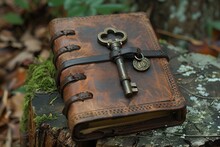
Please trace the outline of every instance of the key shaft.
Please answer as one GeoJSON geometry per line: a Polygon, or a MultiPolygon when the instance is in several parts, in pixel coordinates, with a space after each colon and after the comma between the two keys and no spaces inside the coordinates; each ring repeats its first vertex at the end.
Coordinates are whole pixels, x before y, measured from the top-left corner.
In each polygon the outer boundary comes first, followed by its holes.
{"type": "Polygon", "coordinates": [[[114,58],[114,62],[116,63],[120,79],[121,84],[123,88],[124,93],[126,97],[130,97],[134,94],[138,92],[138,90],[136,84],[136,83],[131,82],[131,81],[126,70],[124,61],[122,56],[120,56],[120,50],[122,46],[127,40],[127,35],[124,31],[113,29],[115,28],[106,28],[104,31],[99,33],[98,36],[98,42],[103,45],[110,49],[114,54],[119,54],[114,58]],[[109,34],[114,34],[116,38],[114,39],[107,39],[109,34]],[[116,36],[120,36],[119,38],[116,36]]]}
{"type": "MultiPolygon", "coordinates": [[[[129,76],[128,75],[127,71],[125,67],[124,60],[123,62],[123,57],[119,56],[114,59],[117,66],[118,71],[120,79],[124,92],[127,98],[128,97],[129,97],[133,95],[133,92],[129,76]]],[[[114,52],[114,50],[116,51],[120,50],[120,44],[118,43],[113,43],[111,46],[111,48],[114,52]]]]}

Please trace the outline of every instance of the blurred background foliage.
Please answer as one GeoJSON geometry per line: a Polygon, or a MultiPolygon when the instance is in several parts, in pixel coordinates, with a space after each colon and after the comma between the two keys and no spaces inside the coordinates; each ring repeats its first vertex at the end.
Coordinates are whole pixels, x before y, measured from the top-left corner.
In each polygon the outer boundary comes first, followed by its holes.
{"type": "MultiPolygon", "coordinates": [[[[23,0],[14,0],[10,3],[6,0],[2,2],[2,5],[7,5],[12,8],[12,10],[8,12],[4,12],[2,18],[7,22],[14,25],[22,25],[28,17],[27,14],[43,8],[49,9],[48,10],[50,17],[62,17],[69,16],[67,17],[76,16],[84,16],[102,14],[108,14],[120,12],[130,12],[137,11],[137,4],[132,0],[124,1],[126,0],[29,0],[31,1],[23,0]]],[[[41,11],[38,12],[41,13],[41,11]]],[[[41,14],[44,15],[46,14],[41,14]]]]}
{"type": "Polygon", "coordinates": [[[116,13],[123,13],[140,11],[144,11],[149,16],[154,27],[169,31],[175,34],[184,34],[201,39],[207,37],[211,37],[214,29],[220,30],[220,2],[213,0],[202,0],[198,1],[182,0],[172,0],[174,1],[166,0],[0,0],[0,29],[7,27],[14,26],[21,26],[25,29],[27,25],[47,24],[52,19],[58,17],[88,16],[93,15],[100,15],[116,13]]]}

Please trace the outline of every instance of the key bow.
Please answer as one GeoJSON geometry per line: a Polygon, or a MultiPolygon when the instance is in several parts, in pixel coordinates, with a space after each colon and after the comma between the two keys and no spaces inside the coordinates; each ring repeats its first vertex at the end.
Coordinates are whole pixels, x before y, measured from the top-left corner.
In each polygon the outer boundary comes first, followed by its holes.
{"type": "Polygon", "coordinates": [[[111,44],[115,43],[117,43],[115,42],[120,43],[120,45],[124,45],[122,44],[126,43],[127,39],[127,35],[124,31],[120,30],[118,30],[114,28],[109,27],[109,28],[104,29],[104,31],[99,33],[98,36],[98,42],[101,44],[110,48],[111,44]],[[104,39],[108,37],[108,35],[109,35],[112,34],[116,37],[115,38],[114,40],[112,39],[104,39]]]}

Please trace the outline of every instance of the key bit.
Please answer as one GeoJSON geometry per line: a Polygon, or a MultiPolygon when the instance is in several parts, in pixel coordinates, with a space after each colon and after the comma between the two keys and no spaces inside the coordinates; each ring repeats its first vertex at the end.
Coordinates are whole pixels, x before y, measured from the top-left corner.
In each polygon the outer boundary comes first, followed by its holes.
{"type": "Polygon", "coordinates": [[[131,84],[132,90],[133,93],[137,93],[138,91],[138,89],[136,83],[132,82],[129,84],[131,84]]]}
{"type": "MultiPolygon", "coordinates": [[[[107,28],[104,30],[105,31],[98,34],[98,42],[103,45],[111,49],[111,51],[115,51],[120,52],[120,50],[122,46],[127,40],[127,35],[124,31],[113,29],[115,28],[107,28]],[[109,34],[113,34],[115,37],[115,39],[105,39],[107,38],[109,34]],[[120,36],[120,38],[117,38],[117,36],[120,36]]],[[[117,66],[120,79],[124,92],[124,93],[126,97],[130,97],[134,94],[138,92],[138,90],[136,84],[136,83],[131,82],[130,78],[129,78],[123,59],[123,57],[119,55],[116,58],[115,56],[114,62],[115,62],[117,66]]]]}

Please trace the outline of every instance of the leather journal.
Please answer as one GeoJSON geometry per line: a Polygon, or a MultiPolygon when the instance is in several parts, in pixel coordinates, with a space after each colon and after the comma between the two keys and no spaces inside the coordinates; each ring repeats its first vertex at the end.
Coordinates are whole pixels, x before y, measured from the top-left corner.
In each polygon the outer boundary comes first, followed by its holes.
{"type": "Polygon", "coordinates": [[[54,62],[57,72],[56,80],[58,89],[65,103],[63,113],[66,117],[68,121],[68,125],[72,133],[72,138],[77,141],[84,141],[96,139],[109,136],[122,135],[156,128],[176,125],[180,124],[185,120],[186,110],[185,101],[178,90],[177,86],[168,66],[169,58],[160,46],[149,20],[144,13],[131,13],[129,14],[118,14],[97,16],[66,18],[58,18],[51,21],[49,26],[51,38],[51,45],[54,55],[54,62]]]}

